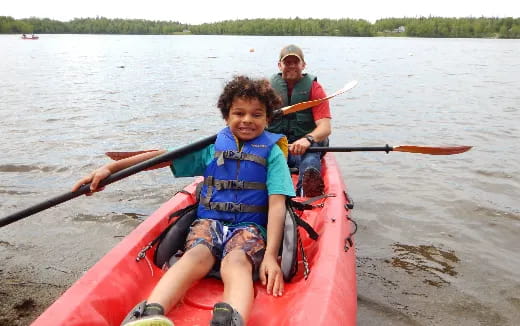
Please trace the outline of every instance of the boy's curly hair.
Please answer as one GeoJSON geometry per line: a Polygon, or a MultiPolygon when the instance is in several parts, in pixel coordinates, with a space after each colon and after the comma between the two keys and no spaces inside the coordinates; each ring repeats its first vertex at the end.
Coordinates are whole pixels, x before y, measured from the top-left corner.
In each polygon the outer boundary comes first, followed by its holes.
{"type": "Polygon", "coordinates": [[[217,106],[220,110],[223,118],[228,119],[231,106],[235,98],[256,99],[266,106],[266,111],[267,119],[271,120],[274,110],[279,108],[282,104],[281,98],[276,93],[267,79],[254,79],[242,75],[238,75],[233,77],[226,85],[218,100],[217,106]]]}

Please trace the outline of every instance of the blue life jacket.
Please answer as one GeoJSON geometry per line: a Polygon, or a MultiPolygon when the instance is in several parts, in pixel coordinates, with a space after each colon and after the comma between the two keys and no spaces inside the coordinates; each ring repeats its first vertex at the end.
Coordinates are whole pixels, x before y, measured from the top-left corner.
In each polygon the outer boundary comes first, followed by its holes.
{"type": "Polygon", "coordinates": [[[267,174],[267,160],[272,148],[283,135],[275,134],[265,131],[255,139],[243,143],[240,151],[237,142],[228,126],[219,132],[215,144],[215,157],[206,169],[197,212],[198,217],[218,220],[232,224],[247,223],[254,223],[266,228],[267,222],[268,195],[266,186],[267,174]]]}

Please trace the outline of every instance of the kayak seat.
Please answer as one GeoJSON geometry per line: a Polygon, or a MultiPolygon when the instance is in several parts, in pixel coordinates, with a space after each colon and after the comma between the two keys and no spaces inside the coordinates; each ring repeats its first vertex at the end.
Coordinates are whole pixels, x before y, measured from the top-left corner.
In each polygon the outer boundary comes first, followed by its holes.
{"type": "MultiPolygon", "coordinates": [[[[184,247],[185,240],[188,234],[190,226],[196,218],[197,206],[197,202],[171,214],[170,219],[176,218],[166,229],[143,250],[157,245],[154,253],[153,260],[154,264],[161,269],[170,267],[182,256],[184,247]]],[[[299,239],[298,226],[302,226],[309,234],[312,239],[316,240],[318,235],[312,228],[295,213],[294,206],[299,204],[298,209],[304,209],[302,205],[288,199],[282,244],[280,249],[281,265],[284,281],[289,282],[297,272],[298,268],[298,249],[299,239]]],[[[217,271],[212,271],[208,276],[220,279],[220,273],[217,271]]],[[[258,280],[258,275],[254,275],[254,279],[258,280]]]]}

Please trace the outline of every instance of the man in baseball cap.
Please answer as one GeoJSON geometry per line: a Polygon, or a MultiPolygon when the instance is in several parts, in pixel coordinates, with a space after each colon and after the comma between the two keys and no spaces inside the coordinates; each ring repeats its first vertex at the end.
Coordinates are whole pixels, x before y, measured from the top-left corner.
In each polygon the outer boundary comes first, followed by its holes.
{"type": "Polygon", "coordinates": [[[286,57],[291,56],[296,56],[300,61],[305,62],[303,52],[298,46],[292,44],[285,47],[281,50],[280,55],[279,62],[283,61],[286,57]]]}
{"type": "MultiPolygon", "coordinates": [[[[328,146],[328,137],[331,132],[331,118],[329,102],[325,101],[309,109],[287,115],[270,123],[269,131],[286,135],[289,141],[289,156],[288,161],[289,167],[295,167],[299,169],[299,175],[296,193],[301,196],[310,197],[318,196],[324,194],[324,186],[321,174],[321,153],[305,153],[310,146],[328,146]]],[[[326,96],[325,92],[315,76],[303,72],[306,66],[302,49],[294,44],[290,44],[281,49],[278,63],[279,73],[273,75],[270,80],[273,87],[282,98],[283,106],[286,106],[322,98],[326,96]]]]}

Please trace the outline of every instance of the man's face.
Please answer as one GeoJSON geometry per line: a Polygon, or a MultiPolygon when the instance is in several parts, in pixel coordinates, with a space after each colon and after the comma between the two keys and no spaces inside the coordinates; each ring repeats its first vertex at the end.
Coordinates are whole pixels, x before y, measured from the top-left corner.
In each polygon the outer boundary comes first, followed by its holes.
{"type": "Polygon", "coordinates": [[[295,82],[299,81],[302,77],[302,73],[305,67],[305,62],[301,61],[297,56],[292,55],[288,56],[278,63],[278,66],[282,74],[283,79],[288,82],[295,82]]]}

